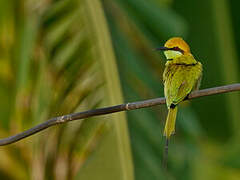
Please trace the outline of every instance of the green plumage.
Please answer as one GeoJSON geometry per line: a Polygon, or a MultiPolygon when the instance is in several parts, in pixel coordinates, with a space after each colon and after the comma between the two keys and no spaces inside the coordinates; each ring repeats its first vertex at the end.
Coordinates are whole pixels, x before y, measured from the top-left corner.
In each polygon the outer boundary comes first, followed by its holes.
{"type": "MultiPolygon", "coordinates": [[[[172,108],[172,109],[179,103],[184,100],[189,93],[193,90],[197,89],[200,83],[201,78],[202,74],[202,66],[200,62],[197,62],[191,54],[186,54],[188,55],[183,55],[179,57],[172,60],[168,60],[166,64],[166,67],[163,74],[164,86],[164,94],[165,92],[166,101],[168,109],[172,108]]],[[[169,110],[169,112],[164,132],[168,139],[174,132],[175,130],[175,122],[177,110],[169,110]]]]}

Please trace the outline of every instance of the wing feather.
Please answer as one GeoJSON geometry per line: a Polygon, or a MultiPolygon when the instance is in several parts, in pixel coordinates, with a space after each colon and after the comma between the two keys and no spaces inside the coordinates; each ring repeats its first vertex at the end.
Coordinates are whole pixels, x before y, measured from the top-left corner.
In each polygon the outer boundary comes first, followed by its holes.
{"type": "Polygon", "coordinates": [[[198,80],[201,76],[202,71],[202,67],[200,63],[195,64],[197,65],[192,66],[169,64],[166,68],[163,75],[165,90],[165,95],[168,107],[172,104],[177,104],[183,100],[193,89],[195,87],[198,80]]]}

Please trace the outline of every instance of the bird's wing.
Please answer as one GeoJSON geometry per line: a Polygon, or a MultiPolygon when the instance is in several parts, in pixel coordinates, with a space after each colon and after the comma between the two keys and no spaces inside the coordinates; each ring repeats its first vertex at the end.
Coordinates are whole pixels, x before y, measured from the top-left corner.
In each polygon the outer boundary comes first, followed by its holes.
{"type": "Polygon", "coordinates": [[[198,67],[198,72],[197,76],[198,74],[198,79],[197,79],[195,84],[192,90],[192,91],[199,90],[200,85],[202,80],[202,65],[199,61],[198,63],[199,64],[198,67]]]}
{"type": "Polygon", "coordinates": [[[172,104],[177,104],[183,100],[190,93],[194,87],[198,79],[200,78],[201,74],[201,64],[193,66],[176,65],[172,65],[166,68],[166,70],[164,74],[165,95],[167,102],[168,107],[172,104]]]}

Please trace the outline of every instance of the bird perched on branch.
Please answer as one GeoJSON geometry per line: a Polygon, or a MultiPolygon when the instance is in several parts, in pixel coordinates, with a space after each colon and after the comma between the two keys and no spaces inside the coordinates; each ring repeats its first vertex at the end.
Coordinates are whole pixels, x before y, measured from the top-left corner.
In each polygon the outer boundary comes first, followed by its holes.
{"type": "Polygon", "coordinates": [[[175,37],[168,40],[163,47],[158,48],[155,50],[160,50],[164,51],[167,61],[165,65],[165,69],[163,74],[164,88],[164,93],[166,98],[166,102],[168,109],[168,113],[165,126],[164,134],[168,140],[175,131],[175,124],[177,112],[177,105],[182,101],[189,95],[191,91],[198,89],[200,84],[202,73],[202,67],[201,63],[197,61],[191,53],[188,45],[183,39],[178,37],[175,37]]]}

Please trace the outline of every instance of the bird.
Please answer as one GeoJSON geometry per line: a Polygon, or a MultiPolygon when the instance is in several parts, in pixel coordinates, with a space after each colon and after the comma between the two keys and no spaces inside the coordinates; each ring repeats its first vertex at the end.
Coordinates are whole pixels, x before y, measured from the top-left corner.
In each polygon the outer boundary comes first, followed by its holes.
{"type": "Polygon", "coordinates": [[[167,140],[171,137],[171,135],[175,134],[175,124],[177,115],[178,105],[181,102],[186,99],[191,92],[199,89],[200,84],[202,77],[202,66],[201,62],[197,61],[191,53],[189,45],[180,37],[173,37],[166,41],[163,47],[156,48],[156,50],[162,50],[167,60],[165,66],[163,74],[164,93],[168,110],[168,113],[165,125],[164,132],[164,136],[166,136],[167,140]]]}

